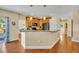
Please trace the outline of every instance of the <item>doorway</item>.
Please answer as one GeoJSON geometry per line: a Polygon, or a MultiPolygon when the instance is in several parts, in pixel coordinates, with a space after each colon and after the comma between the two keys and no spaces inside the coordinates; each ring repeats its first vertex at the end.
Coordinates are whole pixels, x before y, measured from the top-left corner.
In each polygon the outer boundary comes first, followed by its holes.
{"type": "Polygon", "coordinates": [[[67,35],[68,29],[68,25],[67,20],[62,20],[60,26],[60,33],[63,35],[67,35]]]}

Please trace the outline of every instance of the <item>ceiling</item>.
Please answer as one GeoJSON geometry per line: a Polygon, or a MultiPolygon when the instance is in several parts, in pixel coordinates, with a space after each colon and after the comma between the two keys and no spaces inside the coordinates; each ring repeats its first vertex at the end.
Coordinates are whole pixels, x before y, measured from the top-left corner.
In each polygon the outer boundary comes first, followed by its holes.
{"type": "Polygon", "coordinates": [[[32,7],[29,5],[0,5],[0,9],[2,9],[10,11],[15,12],[28,16],[30,15],[35,16],[41,17],[46,16],[51,16],[56,18],[61,17],[65,17],[69,16],[72,12],[77,11],[79,10],[79,6],[77,5],[46,5],[46,7],[43,6],[45,5],[32,5],[32,7]]]}

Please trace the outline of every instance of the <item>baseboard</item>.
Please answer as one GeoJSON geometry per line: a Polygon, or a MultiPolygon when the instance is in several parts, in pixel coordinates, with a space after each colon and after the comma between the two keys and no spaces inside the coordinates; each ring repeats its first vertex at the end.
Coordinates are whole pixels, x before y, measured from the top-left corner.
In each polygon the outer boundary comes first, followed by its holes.
{"type": "Polygon", "coordinates": [[[78,42],[79,44],[79,40],[71,40],[74,42],[78,42]]]}
{"type": "Polygon", "coordinates": [[[6,43],[11,43],[19,41],[20,40],[13,40],[15,41],[10,41],[6,43]]]}

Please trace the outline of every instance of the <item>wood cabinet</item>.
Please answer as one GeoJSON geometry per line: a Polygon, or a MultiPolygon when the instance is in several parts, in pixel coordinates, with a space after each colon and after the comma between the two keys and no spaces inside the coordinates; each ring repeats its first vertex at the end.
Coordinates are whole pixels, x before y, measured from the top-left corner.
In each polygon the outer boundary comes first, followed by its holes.
{"type": "Polygon", "coordinates": [[[36,30],[45,30],[43,29],[49,30],[49,19],[52,17],[47,17],[46,19],[35,17],[31,16],[27,16],[26,19],[26,25],[29,31],[29,29],[33,30],[31,29],[36,28],[36,30]]]}

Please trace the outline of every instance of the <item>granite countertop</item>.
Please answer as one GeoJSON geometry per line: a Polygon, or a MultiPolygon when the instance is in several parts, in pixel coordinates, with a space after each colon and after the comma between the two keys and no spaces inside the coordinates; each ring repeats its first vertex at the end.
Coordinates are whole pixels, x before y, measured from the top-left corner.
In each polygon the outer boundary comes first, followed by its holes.
{"type": "Polygon", "coordinates": [[[20,32],[58,32],[59,30],[52,31],[48,30],[27,30],[21,29],[20,32]]]}

